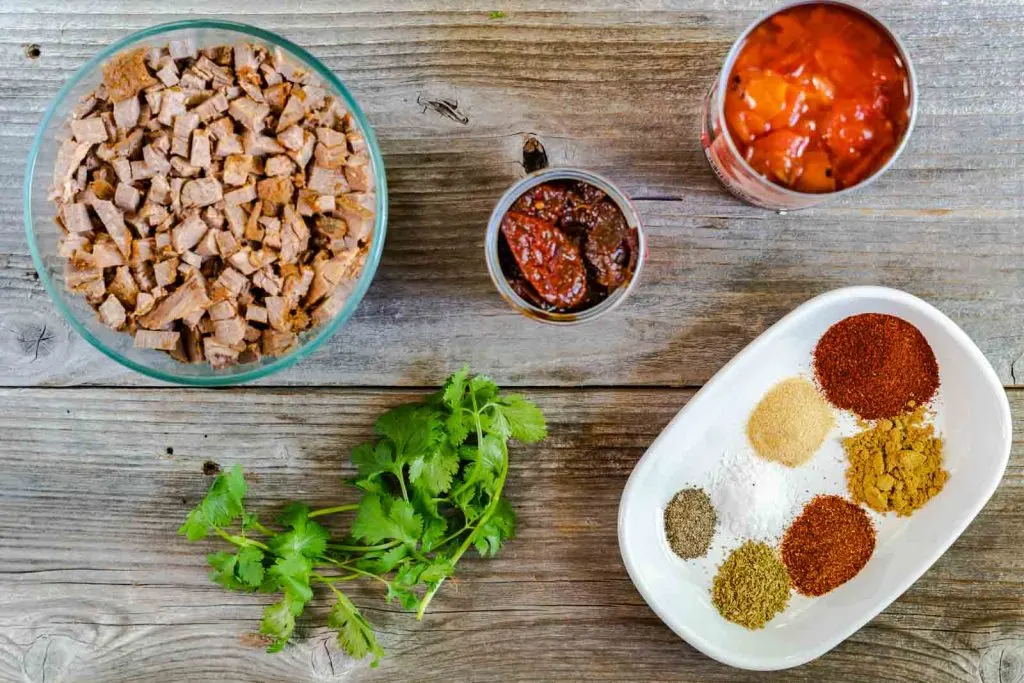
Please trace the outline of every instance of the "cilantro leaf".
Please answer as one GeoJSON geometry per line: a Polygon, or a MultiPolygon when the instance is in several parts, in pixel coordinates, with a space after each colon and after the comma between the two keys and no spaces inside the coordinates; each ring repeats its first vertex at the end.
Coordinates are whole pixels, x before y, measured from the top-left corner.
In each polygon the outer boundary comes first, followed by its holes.
{"type": "Polygon", "coordinates": [[[244,586],[235,578],[235,568],[237,564],[237,558],[236,554],[223,551],[207,555],[207,560],[213,571],[210,572],[209,576],[212,581],[226,588],[233,590],[243,590],[244,586]]]}
{"type": "Polygon", "coordinates": [[[248,512],[244,512],[242,518],[242,528],[246,531],[250,531],[259,527],[260,523],[257,514],[248,512]]]}
{"type": "Polygon", "coordinates": [[[505,442],[491,434],[486,434],[478,447],[474,448],[464,448],[461,452],[463,456],[473,461],[474,465],[466,478],[466,483],[472,485],[479,484],[489,491],[496,484],[496,479],[504,466],[507,452],[505,442]]]}
{"type": "Polygon", "coordinates": [[[499,390],[498,387],[492,379],[485,375],[476,375],[469,381],[469,388],[476,400],[478,409],[482,410],[484,406],[497,396],[499,390]]]}
{"type": "Polygon", "coordinates": [[[443,493],[449,489],[452,479],[459,468],[459,458],[455,450],[450,445],[446,444],[430,453],[419,456],[410,463],[409,470],[409,478],[411,483],[424,489],[432,495],[443,493]]]}
{"type": "Polygon", "coordinates": [[[409,610],[414,609],[419,601],[419,597],[414,590],[420,581],[420,577],[430,564],[419,562],[413,562],[402,565],[389,585],[388,596],[388,601],[397,601],[405,609],[409,610]]]}
{"type": "Polygon", "coordinates": [[[451,562],[445,559],[434,562],[423,569],[419,576],[419,581],[426,583],[434,583],[451,575],[454,568],[451,562]]]}
{"type": "Polygon", "coordinates": [[[270,540],[269,544],[276,554],[281,555],[299,554],[311,558],[322,556],[326,549],[330,535],[326,528],[317,522],[308,518],[309,507],[300,503],[293,503],[284,510],[279,518],[281,523],[291,526],[292,530],[275,536],[270,540]]]}
{"type": "Polygon", "coordinates": [[[537,406],[521,395],[511,394],[500,398],[496,404],[509,425],[512,438],[524,443],[536,443],[547,436],[547,427],[543,414],[537,406]]]}
{"type": "Polygon", "coordinates": [[[449,443],[453,446],[460,446],[468,437],[471,431],[471,421],[467,419],[463,410],[457,407],[454,412],[448,415],[445,420],[445,428],[448,434],[449,443]]]}
{"type": "Polygon", "coordinates": [[[411,546],[415,544],[422,529],[422,517],[416,513],[411,503],[402,499],[396,499],[376,494],[368,493],[363,498],[352,527],[352,536],[363,539],[370,543],[379,543],[385,540],[395,539],[411,546]]]}
{"type": "Polygon", "coordinates": [[[414,457],[425,454],[435,448],[443,436],[441,420],[437,412],[430,408],[417,404],[406,404],[395,408],[383,414],[375,424],[375,432],[391,440],[395,447],[395,461],[402,464],[414,457]]]}
{"type": "Polygon", "coordinates": [[[446,536],[448,529],[448,525],[444,519],[435,517],[425,521],[421,541],[421,548],[423,552],[428,553],[434,550],[439,543],[446,536]]]}
{"type": "Polygon", "coordinates": [[[337,601],[328,616],[327,624],[331,628],[337,630],[339,646],[355,659],[360,659],[372,653],[373,657],[370,667],[376,667],[384,653],[383,649],[379,644],[372,629],[366,619],[350,600],[341,592],[336,593],[337,601]]]}
{"type": "Polygon", "coordinates": [[[491,410],[481,415],[481,422],[483,429],[486,433],[496,437],[503,441],[507,441],[511,434],[511,427],[507,418],[497,405],[492,403],[491,410]]]}
{"type": "Polygon", "coordinates": [[[296,617],[301,614],[304,608],[305,601],[298,601],[286,594],[282,600],[265,607],[259,632],[274,639],[267,649],[269,653],[277,652],[283,649],[294,630],[296,617]]]}
{"type": "Polygon", "coordinates": [[[367,442],[354,449],[351,455],[351,460],[358,470],[362,478],[369,479],[384,473],[400,474],[400,464],[396,462],[394,445],[386,440],[380,440],[375,444],[371,442],[367,442]]]}
{"type": "Polygon", "coordinates": [[[286,596],[292,597],[294,601],[303,604],[312,599],[312,590],[310,586],[310,575],[312,571],[312,566],[308,558],[300,554],[292,554],[284,556],[279,556],[268,572],[276,581],[277,585],[284,591],[286,596]]]}
{"type": "Polygon", "coordinates": [[[375,574],[382,575],[391,572],[401,562],[408,556],[409,548],[404,545],[398,545],[386,551],[379,551],[369,556],[371,554],[364,555],[364,559],[359,560],[358,567],[365,571],[369,571],[375,574]]]}
{"type": "Polygon", "coordinates": [[[264,575],[263,559],[264,555],[260,549],[254,546],[243,546],[237,553],[219,552],[208,555],[207,560],[212,569],[210,576],[211,580],[231,590],[248,591],[255,590],[262,583],[264,575]]]}
{"type": "Polygon", "coordinates": [[[304,503],[298,502],[291,502],[285,507],[277,517],[277,521],[282,525],[292,527],[301,520],[307,520],[310,511],[310,507],[304,503]]]}
{"type": "Polygon", "coordinates": [[[393,504],[390,511],[390,516],[395,525],[398,532],[390,536],[410,545],[415,545],[422,531],[423,525],[422,517],[416,512],[413,506],[409,501],[398,499],[393,504]]]}
{"type": "Polygon", "coordinates": [[[482,515],[486,507],[486,502],[482,502],[482,491],[479,481],[477,484],[462,490],[452,497],[453,502],[463,514],[467,522],[471,522],[482,515]]]}
{"type": "Polygon", "coordinates": [[[391,528],[391,522],[383,506],[384,496],[376,494],[368,493],[362,499],[352,527],[352,534],[355,538],[365,540],[370,543],[379,543],[386,538],[390,538],[391,528]]]}
{"type": "Polygon", "coordinates": [[[259,586],[263,581],[265,570],[263,565],[264,555],[263,551],[256,547],[250,545],[240,549],[237,554],[237,562],[235,574],[240,582],[251,589],[259,586]]]}
{"type": "Polygon", "coordinates": [[[442,395],[444,403],[450,410],[455,411],[461,407],[463,399],[465,395],[469,373],[469,367],[464,365],[461,369],[449,377],[444,387],[442,395]]]}
{"type": "Polygon", "coordinates": [[[513,538],[515,534],[516,522],[515,512],[507,500],[501,499],[497,503],[495,508],[490,517],[473,532],[473,545],[482,557],[493,557],[498,551],[504,541],[513,538]]]}
{"type": "Polygon", "coordinates": [[[185,535],[189,541],[196,541],[205,538],[213,527],[228,527],[235,519],[243,514],[243,501],[247,488],[242,468],[236,464],[230,471],[219,474],[215,479],[203,500],[188,514],[186,520],[178,530],[179,534],[185,535]]]}

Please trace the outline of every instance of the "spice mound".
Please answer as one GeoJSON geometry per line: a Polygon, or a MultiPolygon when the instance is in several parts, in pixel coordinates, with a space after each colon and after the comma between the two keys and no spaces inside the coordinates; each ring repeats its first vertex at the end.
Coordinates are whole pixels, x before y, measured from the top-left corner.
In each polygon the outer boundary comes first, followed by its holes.
{"type": "Polygon", "coordinates": [[[715,470],[711,474],[711,498],[723,526],[738,537],[754,539],[775,540],[779,538],[795,512],[792,487],[782,466],[748,454],[729,451],[724,454],[715,470]]]}
{"type": "Polygon", "coordinates": [[[856,185],[885,166],[910,126],[908,73],[896,45],[879,25],[857,12],[831,4],[813,3],[782,10],[755,27],[743,44],[730,75],[724,101],[724,111],[729,132],[747,162],[770,181],[801,193],[829,193],[856,185]]]}
{"type": "Polygon", "coordinates": [[[921,332],[907,321],[891,315],[868,313],[845,318],[828,329],[816,346],[813,360],[815,376],[827,399],[835,406],[852,411],[865,420],[893,417],[901,413],[909,403],[926,404],[933,398],[939,386],[938,367],[934,353],[921,332]]]}
{"type": "Polygon", "coordinates": [[[499,243],[499,260],[504,276],[514,291],[527,302],[543,310],[563,313],[584,310],[601,302],[617,289],[630,281],[637,264],[639,246],[637,228],[629,226],[619,206],[597,187],[581,181],[554,181],[532,187],[518,198],[502,219],[499,243]]]}
{"type": "Polygon", "coordinates": [[[910,412],[891,419],[880,420],[872,427],[842,441],[849,462],[846,476],[849,492],[855,502],[862,502],[878,512],[894,511],[901,516],[909,515],[941,491],[949,475],[942,467],[943,440],[934,434],[934,426],[927,422],[924,407],[920,406],[910,412]]]}
{"type": "Polygon", "coordinates": [[[712,589],[712,603],[724,618],[752,630],[762,628],[778,613],[785,609],[790,595],[790,586],[788,574],[776,550],[764,542],[747,541],[731,553],[719,569],[714,579],[712,589]]]}
{"type": "Polygon", "coordinates": [[[778,383],[762,398],[749,418],[747,429],[748,439],[759,456],[791,467],[801,465],[808,461],[820,447],[835,424],[832,412],[813,383],[801,377],[794,377],[778,383]]]}
{"type": "Polygon", "coordinates": [[[664,518],[665,531],[670,546],[674,553],[684,559],[692,559],[706,555],[715,532],[716,514],[710,500],[704,490],[699,488],[686,488],[676,494],[665,509],[664,518]]]}
{"type": "Polygon", "coordinates": [[[205,362],[216,368],[286,354],[298,344],[298,335],[331,319],[340,310],[364,264],[374,224],[376,200],[368,144],[351,114],[307,69],[289,60],[281,51],[250,44],[199,48],[185,39],[163,48],[127,50],[103,66],[103,83],[81,100],[68,123],[70,136],[59,148],[52,184],[67,288],[84,296],[108,327],[133,335],[136,347],[163,350],[180,362],[205,362]]]}
{"type": "Polygon", "coordinates": [[[874,550],[876,537],[875,530],[866,512],[859,506],[837,496],[816,496],[805,508],[786,533],[781,548],[783,560],[795,587],[800,593],[810,596],[820,596],[850,580],[866,565],[874,550]]]}

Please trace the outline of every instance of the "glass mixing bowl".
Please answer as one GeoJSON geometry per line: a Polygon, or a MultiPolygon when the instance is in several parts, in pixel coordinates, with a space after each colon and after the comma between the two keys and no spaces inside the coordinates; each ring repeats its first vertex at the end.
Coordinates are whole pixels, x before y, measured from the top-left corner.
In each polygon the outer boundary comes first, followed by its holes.
{"type": "Polygon", "coordinates": [[[102,353],[127,367],[153,378],[192,386],[222,386],[255,380],[292,366],[322,345],[352,314],[365,294],[376,272],[384,244],[387,220],[387,186],[382,155],[370,124],[350,92],[328,68],[304,49],[273,33],[240,23],[203,20],[189,20],[158,25],[131,35],[111,45],[93,58],[70,78],[44,113],[28,158],[23,194],[25,229],[33,261],[42,281],[57,307],[73,328],[102,353]],[[307,67],[317,74],[328,91],[341,100],[354,117],[367,142],[373,168],[376,195],[375,222],[370,249],[362,272],[342,308],[327,322],[300,335],[296,347],[286,355],[215,370],[205,363],[183,364],[159,351],[134,348],[132,335],[106,327],[82,296],[65,290],[63,271],[64,260],[57,252],[60,230],[55,222],[56,208],[48,195],[61,134],[73,108],[82,96],[94,89],[102,80],[102,66],[117,53],[129,48],[143,46],[160,47],[179,39],[191,39],[198,48],[243,42],[262,44],[269,49],[280,48],[294,61],[307,67]]]}

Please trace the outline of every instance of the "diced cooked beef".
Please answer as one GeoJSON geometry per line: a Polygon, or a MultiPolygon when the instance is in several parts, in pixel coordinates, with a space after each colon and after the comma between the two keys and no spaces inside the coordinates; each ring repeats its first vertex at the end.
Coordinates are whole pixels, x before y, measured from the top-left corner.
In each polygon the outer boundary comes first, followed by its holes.
{"type": "Polygon", "coordinates": [[[271,111],[267,104],[256,102],[247,96],[243,96],[231,102],[228,109],[229,115],[254,134],[260,134],[265,128],[265,120],[271,111]]]}
{"type": "Polygon", "coordinates": [[[137,330],[135,334],[135,347],[140,348],[153,349],[167,351],[171,351],[176,347],[181,335],[176,331],[137,330]]]}
{"type": "Polygon", "coordinates": [[[164,299],[148,314],[139,319],[139,324],[143,327],[149,329],[159,329],[196,311],[204,310],[210,303],[204,284],[196,277],[192,277],[164,299]]]}
{"type": "Polygon", "coordinates": [[[113,295],[109,295],[103,303],[99,306],[98,310],[101,320],[110,327],[116,330],[124,326],[127,318],[126,310],[118,298],[113,295]]]}
{"type": "Polygon", "coordinates": [[[141,112],[140,102],[138,96],[133,96],[114,103],[112,111],[117,128],[124,131],[128,131],[138,125],[141,112]]]}
{"type": "Polygon", "coordinates": [[[183,208],[198,207],[205,207],[220,201],[224,196],[221,183],[215,178],[201,178],[186,182],[182,188],[181,201],[183,208]]]}
{"type": "Polygon", "coordinates": [[[152,76],[145,63],[145,48],[139,48],[117,55],[103,67],[103,83],[110,101],[117,102],[136,95],[141,90],[159,82],[152,76]]]}
{"type": "Polygon", "coordinates": [[[85,119],[77,120],[72,120],[70,124],[72,132],[77,142],[82,143],[99,143],[108,141],[108,133],[102,119],[96,116],[85,119]]]}
{"type": "Polygon", "coordinates": [[[362,267],[372,231],[375,205],[370,161],[364,137],[339,101],[320,86],[313,75],[278,51],[271,56],[264,47],[245,44],[200,50],[185,39],[163,48],[142,48],[122,53],[104,67],[104,84],[76,105],[55,163],[52,193],[62,231],[57,251],[65,261],[65,286],[86,298],[106,326],[135,335],[136,346],[164,351],[180,362],[206,362],[216,368],[289,352],[309,326],[322,324],[339,311],[362,267]]]}

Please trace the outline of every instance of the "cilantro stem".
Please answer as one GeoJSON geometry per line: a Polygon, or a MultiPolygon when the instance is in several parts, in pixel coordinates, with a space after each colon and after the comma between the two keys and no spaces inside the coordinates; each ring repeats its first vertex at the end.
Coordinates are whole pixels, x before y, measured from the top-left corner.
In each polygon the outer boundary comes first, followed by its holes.
{"type": "Polygon", "coordinates": [[[399,540],[395,540],[387,543],[369,546],[348,545],[328,543],[328,546],[338,550],[353,552],[367,552],[379,550],[387,550],[403,543],[399,540]]]}
{"type": "MultiPolygon", "coordinates": [[[[506,456],[497,485],[487,508],[479,518],[475,526],[474,531],[487,522],[496,510],[502,494],[508,471],[508,462],[506,456]]],[[[422,620],[428,605],[443,583],[443,577],[426,593],[420,603],[417,613],[417,620],[422,620]]],[[[453,568],[461,557],[469,548],[475,534],[471,532],[449,560],[453,568]]]]}
{"type": "Polygon", "coordinates": [[[314,510],[308,514],[309,519],[330,514],[356,510],[360,507],[358,503],[349,504],[330,507],[314,510]]]}
{"type": "Polygon", "coordinates": [[[356,573],[349,574],[344,576],[328,577],[315,573],[311,573],[310,577],[321,582],[329,585],[335,582],[340,582],[352,580],[359,578],[361,576],[356,573]]]}
{"type": "MultiPolygon", "coordinates": [[[[476,476],[482,465],[483,458],[478,456],[475,462],[470,475],[466,476],[463,483],[458,489],[453,492],[449,493],[449,498],[453,500],[467,488],[475,484],[476,476]]],[[[477,437],[477,448],[480,449],[483,445],[483,437],[482,424],[480,418],[481,411],[478,409],[475,395],[471,390],[470,395],[473,405],[473,416],[475,424],[477,437]]]]}
{"type": "Polygon", "coordinates": [[[400,485],[402,495],[405,500],[409,502],[409,497],[407,491],[404,481],[404,468],[405,467],[401,468],[397,478],[400,485]]]}
{"type": "Polygon", "coordinates": [[[473,526],[467,522],[462,528],[446,537],[436,544],[434,547],[438,548],[444,545],[450,541],[456,538],[468,529],[469,529],[473,526]]]}
{"type": "Polygon", "coordinates": [[[257,521],[250,522],[250,527],[266,535],[271,536],[275,535],[275,532],[257,521]]]}
{"type": "Polygon", "coordinates": [[[217,526],[210,526],[212,530],[225,540],[240,547],[250,546],[254,546],[267,552],[271,552],[270,548],[266,545],[258,541],[244,537],[229,534],[217,526]]]}
{"type": "Polygon", "coordinates": [[[343,562],[326,557],[322,557],[322,559],[334,565],[345,568],[347,570],[366,577],[375,579],[390,587],[390,582],[378,575],[370,572],[365,571],[353,566],[346,562],[343,562]]]}

